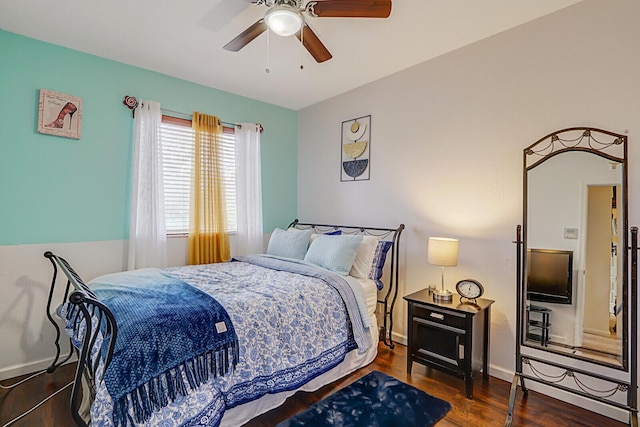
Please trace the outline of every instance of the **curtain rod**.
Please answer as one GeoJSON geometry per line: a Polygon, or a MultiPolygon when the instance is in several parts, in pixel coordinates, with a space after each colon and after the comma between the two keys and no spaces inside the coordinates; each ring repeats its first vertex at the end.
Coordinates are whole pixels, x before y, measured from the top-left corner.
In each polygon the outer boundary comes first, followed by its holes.
{"type": "MultiPolygon", "coordinates": [[[[173,115],[182,117],[190,119],[192,119],[192,114],[177,111],[163,108],[160,110],[164,113],[169,113],[169,115],[173,115]]],[[[221,120],[220,121],[221,124],[226,125],[230,127],[240,126],[242,126],[235,123],[228,122],[221,120]]]]}
{"type": "MultiPolygon", "coordinates": [[[[124,105],[132,111],[132,115],[134,114],[134,110],[138,105],[138,101],[136,97],[129,96],[125,96],[123,102],[124,105]]],[[[162,112],[170,113],[171,115],[175,115],[184,117],[192,120],[192,114],[177,111],[163,108],[160,108],[162,112]]],[[[232,123],[220,120],[221,124],[233,127],[237,126],[241,129],[241,124],[232,123]]],[[[261,123],[257,123],[258,128],[259,126],[260,133],[263,133],[264,129],[261,123]]]]}

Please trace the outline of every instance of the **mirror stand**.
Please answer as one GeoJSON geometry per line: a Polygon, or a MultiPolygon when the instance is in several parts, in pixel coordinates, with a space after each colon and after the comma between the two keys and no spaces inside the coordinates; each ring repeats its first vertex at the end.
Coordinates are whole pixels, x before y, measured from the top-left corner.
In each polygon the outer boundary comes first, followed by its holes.
{"type": "Polygon", "coordinates": [[[628,227],[627,136],[595,128],[575,127],[553,132],[523,150],[523,225],[518,225],[516,231],[516,368],[511,387],[505,426],[512,426],[518,384],[527,393],[526,379],[627,412],[629,425],[638,427],[637,406],[637,303],[638,227],[628,227]]]}

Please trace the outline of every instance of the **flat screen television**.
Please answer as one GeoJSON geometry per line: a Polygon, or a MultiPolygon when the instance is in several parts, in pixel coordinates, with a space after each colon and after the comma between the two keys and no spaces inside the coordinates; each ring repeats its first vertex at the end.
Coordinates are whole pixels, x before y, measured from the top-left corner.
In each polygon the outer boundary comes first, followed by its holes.
{"type": "Polygon", "coordinates": [[[533,249],[529,249],[527,255],[527,300],[561,304],[572,304],[572,292],[573,252],[565,250],[533,249]]]}

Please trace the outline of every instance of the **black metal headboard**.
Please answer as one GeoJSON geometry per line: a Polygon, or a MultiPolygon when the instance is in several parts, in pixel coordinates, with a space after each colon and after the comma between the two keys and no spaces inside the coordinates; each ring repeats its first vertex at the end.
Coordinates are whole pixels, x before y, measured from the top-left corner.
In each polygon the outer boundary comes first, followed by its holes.
{"type": "Polygon", "coordinates": [[[383,298],[378,297],[377,303],[381,305],[383,309],[383,323],[380,333],[380,340],[391,349],[395,347],[392,339],[393,317],[393,311],[397,297],[398,291],[399,263],[400,236],[405,227],[402,223],[396,228],[386,228],[355,226],[349,226],[326,224],[304,223],[296,219],[288,226],[299,229],[311,229],[320,234],[335,230],[341,230],[343,234],[359,235],[359,234],[377,237],[378,239],[392,242],[392,246],[390,250],[391,260],[388,277],[388,283],[385,283],[387,288],[383,298]]]}

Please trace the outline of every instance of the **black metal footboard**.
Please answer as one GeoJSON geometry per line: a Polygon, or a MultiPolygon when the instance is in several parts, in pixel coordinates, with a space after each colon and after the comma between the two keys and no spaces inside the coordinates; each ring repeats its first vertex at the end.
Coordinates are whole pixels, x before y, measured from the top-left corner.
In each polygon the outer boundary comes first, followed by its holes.
{"type": "Polygon", "coordinates": [[[100,379],[111,360],[117,336],[117,326],[113,315],[109,309],[97,299],[95,295],[65,259],[48,251],[43,255],[51,261],[53,268],[53,275],[47,307],[47,315],[50,321],[55,327],[57,335],[55,343],[57,351],[56,357],[47,371],[52,372],[59,366],[67,360],[59,362],[60,348],[59,344],[60,332],[59,326],[50,315],[53,296],[57,280],[58,268],[63,272],[67,279],[63,303],[67,303],[66,318],[67,324],[73,326],[82,331],[80,346],[74,346],[72,341],[72,348],[76,348],[78,359],[70,404],[73,417],[78,425],[84,426],[88,424],[80,414],[80,404],[79,400],[82,396],[82,378],[90,386],[89,390],[85,389],[83,393],[91,393],[90,399],[92,402],[95,392],[94,387],[95,381],[100,379]],[[99,373],[101,359],[103,361],[102,369],[99,373]]]}

